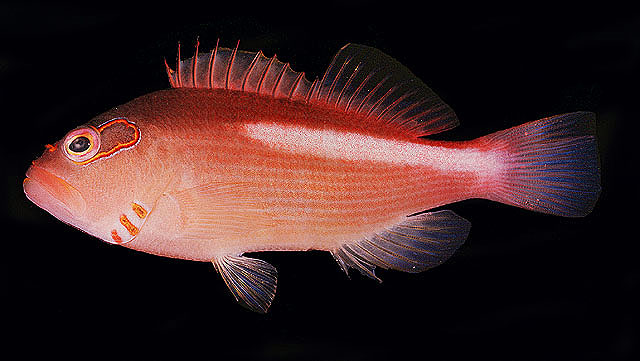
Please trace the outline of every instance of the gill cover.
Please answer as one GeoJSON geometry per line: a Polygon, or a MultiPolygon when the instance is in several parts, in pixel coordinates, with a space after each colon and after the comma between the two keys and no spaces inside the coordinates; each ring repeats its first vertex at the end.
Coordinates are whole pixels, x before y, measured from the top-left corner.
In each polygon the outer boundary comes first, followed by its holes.
{"type": "Polygon", "coordinates": [[[129,148],[137,144],[140,139],[140,130],[134,123],[125,118],[114,118],[97,127],[91,126],[85,126],[75,129],[68,133],[63,142],[63,152],[67,158],[77,164],[84,165],[104,157],[108,157],[116,153],[121,150],[129,148]]]}

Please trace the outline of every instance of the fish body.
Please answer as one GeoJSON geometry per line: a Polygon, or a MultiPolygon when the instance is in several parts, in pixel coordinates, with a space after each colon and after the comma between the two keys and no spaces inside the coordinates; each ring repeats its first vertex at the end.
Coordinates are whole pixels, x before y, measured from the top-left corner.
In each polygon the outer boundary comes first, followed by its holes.
{"type": "Polygon", "coordinates": [[[376,279],[375,266],[416,273],[444,262],[465,241],[471,225],[451,211],[426,212],[432,208],[471,198],[484,198],[556,215],[584,216],[592,209],[599,192],[599,176],[592,113],[580,112],[547,118],[473,140],[452,142],[429,140],[423,136],[447,130],[458,124],[454,112],[398,62],[373,48],[349,44],[338,53],[323,77],[311,83],[276,59],[234,49],[215,49],[178,62],[176,70],[166,67],[172,88],[147,94],[99,115],[52,146],[28,169],[24,187],[28,198],[58,218],[105,241],[157,255],[212,262],[238,301],[253,310],[266,312],[276,291],[276,268],[263,261],[243,256],[244,252],[306,250],[329,250],[346,273],[351,266],[376,279]]]}
{"type": "MultiPolygon", "coordinates": [[[[374,230],[395,225],[407,215],[464,199],[483,196],[483,182],[495,168],[487,166],[493,155],[479,150],[469,151],[467,142],[432,142],[374,129],[370,131],[351,126],[353,119],[335,111],[238,92],[173,89],[148,94],[104,117],[108,119],[124,112],[140,127],[142,135],[155,141],[136,146],[136,158],[157,160],[148,164],[135,166],[151,171],[147,174],[133,169],[124,173],[139,176],[129,202],[123,200],[122,209],[128,208],[130,202],[142,199],[151,180],[164,194],[149,197],[154,204],[147,223],[158,219],[158,232],[146,234],[146,224],[134,240],[125,244],[130,247],[167,256],[209,261],[219,254],[274,250],[335,249],[346,239],[356,239],[374,230]],[[161,128],[144,119],[157,119],[167,111],[177,117],[161,128]],[[180,211],[178,197],[193,197],[191,212],[180,211]],[[207,226],[200,235],[196,225],[206,221],[219,223],[213,235],[207,226]],[[343,154],[325,155],[332,142],[344,142],[346,146],[336,145],[343,154]],[[194,118],[192,113],[182,114],[182,108],[204,115],[194,118]],[[467,157],[484,158],[485,162],[475,163],[467,157]],[[390,154],[389,147],[408,154],[390,154]],[[380,143],[377,150],[371,145],[375,142],[380,143]],[[166,229],[161,224],[171,224],[172,228],[166,229]]],[[[113,228],[121,231],[122,227],[116,218],[113,228]]]]}

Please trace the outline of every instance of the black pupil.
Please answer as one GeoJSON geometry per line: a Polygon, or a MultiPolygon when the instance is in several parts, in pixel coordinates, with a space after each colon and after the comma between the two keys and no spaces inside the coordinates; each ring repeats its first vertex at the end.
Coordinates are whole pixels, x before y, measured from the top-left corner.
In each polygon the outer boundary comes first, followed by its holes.
{"type": "Polygon", "coordinates": [[[88,138],[86,137],[82,136],[74,139],[69,145],[69,149],[74,152],[78,153],[86,151],[90,146],[90,142],[88,138]]]}

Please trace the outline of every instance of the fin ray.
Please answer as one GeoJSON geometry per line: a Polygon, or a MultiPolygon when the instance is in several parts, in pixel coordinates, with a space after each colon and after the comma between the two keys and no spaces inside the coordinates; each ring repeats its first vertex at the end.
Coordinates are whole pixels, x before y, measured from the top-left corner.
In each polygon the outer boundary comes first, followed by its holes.
{"type": "Polygon", "coordinates": [[[574,112],[545,118],[491,134],[476,140],[475,143],[504,154],[505,170],[493,181],[489,199],[539,212],[570,217],[581,217],[589,213],[594,207],[600,192],[600,176],[598,155],[595,134],[595,114],[588,112],[574,112]]]}
{"type": "Polygon", "coordinates": [[[212,260],[213,265],[219,273],[230,290],[237,302],[253,311],[261,313],[266,313],[272,302],[275,296],[277,285],[277,270],[270,264],[262,260],[241,256],[234,256],[226,255],[212,260]]]}
{"type": "Polygon", "coordinates": [[[198,43],[193,58],[180,60],[180,46],[178,50],[178,63],[175,72],[165,63],[171,86],[176,88],[184,87],[224,89],[250,92],[277,98],[282,98],[309,103],[358,115],[365,121],[378,126],[394,127],[409,135],[417,137],[442,132],[458,125],[458,120],[453,110],[447,105],[429,88],[405,67],[393,58],[374,48],[356,44],[347,44],[336,54],[322,77],[311,82],[304,77],[304,73],[293,71],[289,65],[278,60],[276,56],[269,58],[264,56],[262,52],[250,52],[238,50],[238,45],[233,49],[217,47],[209,53],[197,53],[198,43]],[[198,64],[207,64],[210,66],[198,66],[198,64]]]}
{"type": "Polygon", "coordinates": [[[393,123],[407,132],[419,136],[438,133],[452,128],[458,125],[457,117],[451,108],[447,105],[429,88],[405,67],[393,58],[374,48],[356,44],[347,44],[336,54],[311,98],[311,102],[330,105],[338,109],[393,123]]]}
{"type": "Polygon", "coordinates": [[[223,183],[214,182],[199,186],[174,192],[170,194],[177,202],[180,210],[180,216],[186,237],[193,239],[210,239],[222,235],[226,237],[236,237],[240,239],[244,236],[247,229],[259,227],[266,228],[273,225],[272,220],[264,210],[258,198],[253,196],[256,191],[253,185],[242,183],[223,183]]]}
{"type": "Polygon", "coordinates": [[[173,70],[165,63],[171,86],[175,88],[185,87],[219,89],[225,89],[251,92],[264,95],[303,101],[311,89],[312,83],[304,78],[303,73],[293,71],[289,65],[278,60],[276,56],[269,58],[265,57],[261,51],[251,52],[239,50],[239,43],[234,49],[222,48],[216,44],[216,48],[209,53],[197,53],[192,58],[183,60],[178,57],[177,71],[173,70]],[[208,64],[208,66],[195,66],[198,64],[208,64]]]}
{"type": "Polygon", "coordinates": [[[450,211],[438,211],[411,216],[405,221],[389,229],[384,230],[364,240],[346,243],[331,252],[342,269],[347,272],[348,268],[354,268],[358,270],[364,275],[379,280],[374,271],[376,267],[414,273],[420,272],[443,263],[453,254],[466,239],[470,229],[470,223],[463,218],[450,211]]]}

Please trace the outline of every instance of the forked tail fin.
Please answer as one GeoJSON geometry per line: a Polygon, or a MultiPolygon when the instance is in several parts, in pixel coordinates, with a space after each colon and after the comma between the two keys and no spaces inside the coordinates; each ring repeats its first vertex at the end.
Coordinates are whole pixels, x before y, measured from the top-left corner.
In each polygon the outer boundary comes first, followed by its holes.
{"type": "Polygon", "coordinates": [[[540,212],[569,217],[579,217],[587,215],[594,207],[600,192],[600,181],[599,164],[595,134],[595,114],[588,112],[574,112],[542,119],[491,134],[476,140],[500,154],[504,167],[493,179],[487,198],[504,203],[540,212]]]}

